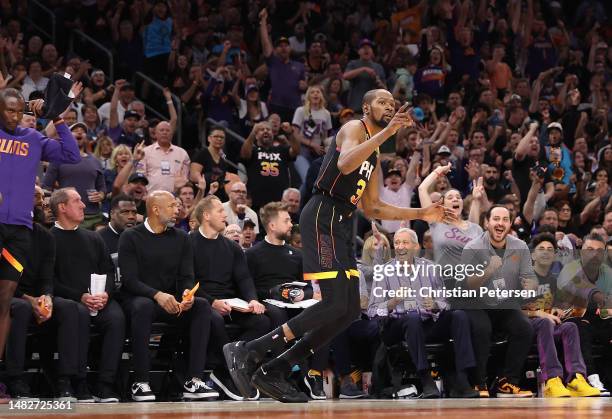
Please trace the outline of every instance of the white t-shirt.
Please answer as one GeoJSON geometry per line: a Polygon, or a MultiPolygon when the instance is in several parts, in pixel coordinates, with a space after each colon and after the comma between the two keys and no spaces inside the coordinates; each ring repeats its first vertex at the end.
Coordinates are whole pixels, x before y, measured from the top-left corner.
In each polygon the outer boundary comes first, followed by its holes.
{"type": "MultiPolygon", "coordinates": [[[[404,182],[400,187],[400,189],[396,192],[391,190],[387,187],[381,187],[379,193],[380,199],[385,202],[392,205],[405,208],[410,208],[410,204],[414,193],[413,188],[404,182]]],[[[400,227],[401,221],[393,220],[382,220],[381,224],[386,231],[395,233],[400,227]]]]}
{"type": "Polygon", "coordinates": [[[310,115],[306,115],[305,111],[303,106],[296,108],[293,119],[292,124],[298,128],[305,139],[311,140],[316,144],[322,144],[324,139],[328,136],[329,132],[332,128],[331,114],[327,109],[311,110],[310,115]]]}
{"type": "MultiPolygon", "coordinates": [[[[98,114],[102,125],[108,126],[110,118],[110,102],[105,102],[107,103],[102,104],[98,110],[98,114]]],[[[120,125],[123,121],[126,110],[122,105],[121,101],[119,101],[117,109],[118,117],[118,122],[120,125]]]]}

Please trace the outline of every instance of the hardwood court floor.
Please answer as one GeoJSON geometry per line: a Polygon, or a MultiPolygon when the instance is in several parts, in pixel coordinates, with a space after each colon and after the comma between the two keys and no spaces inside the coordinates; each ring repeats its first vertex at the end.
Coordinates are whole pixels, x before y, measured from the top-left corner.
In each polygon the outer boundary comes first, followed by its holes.
{"type": "Polygon", "coordinates": [[[8,409],[7,405],[0,406],[0,418],[41,418],[47,416],[66,416],[84,418],[109,419],[113,418],[128,419],[135,418],[154,419],[221,418],[225,419],[238,418],[258,419],[263,418],[285,419],[300,418],[331,419],[375,418],[386,419],[402,417],[442,417],[447,419],[530,418],[552,418],[585,419],[612,418],[612,398],[574,398],[572,399],[511,399],[465,400],[452,399],[436,400],[410,400],[394,401],[378,400],[334,401],[320,401],[303,404],[283,404],[272,401],[244,402],[155,403],[127,403],[106,405],[96,404],[79,404],[71,413],[33,412],[20,412],[8,409]]]}

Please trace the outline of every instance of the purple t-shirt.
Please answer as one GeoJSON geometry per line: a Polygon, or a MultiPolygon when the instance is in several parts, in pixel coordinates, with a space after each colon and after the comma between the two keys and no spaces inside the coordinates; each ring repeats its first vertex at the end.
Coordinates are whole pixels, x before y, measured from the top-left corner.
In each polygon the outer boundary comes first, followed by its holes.
{"type": "Polygon", "coordinates": [[[9,133],[0,128],[0,192],[3,197],[3,202],[0,206],[0,224],[22,225],[32,229],[32,215],[34,186],[39,164],[41,160],[59,163],[77,163],[81,160],[77,143],[66,124],[55,125],[60,139],[57,141],[44,136],[34,129],[17,127],[15,132],[9,133]]]}
{"type": "Polygon", "coordinates": [[[295,109],[301,105],[301,93],[299,89],[299,80],[305,80],[305,73],[304,64],[291,60],[284,64],[274,53],[265,59],[268,67],[269,75],[271,81],[270,104],[295,109]]]}

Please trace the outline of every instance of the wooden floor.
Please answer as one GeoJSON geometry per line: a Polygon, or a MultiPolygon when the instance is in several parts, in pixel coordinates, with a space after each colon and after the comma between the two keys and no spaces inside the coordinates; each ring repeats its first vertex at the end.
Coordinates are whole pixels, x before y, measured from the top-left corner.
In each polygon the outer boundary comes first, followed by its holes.
{"type": "MultiPolygon", "coordinates": [[[[401,417],[442,417],[447,419],[512,418],[552,418],[585,419],[612,418],[612,398],[573,398],[571,399],[511,399],[465,400],[450,399],[440,400],[402,400],[318,401],[305,404],[283,404],[272,401],[246,402],[153,403],[127,403],[106,405],[96,404],[78,404],[72,412],[60,415],[76,418],[131,418],[160,419],[164,418],[181,419],[205,417],[210,418],[246,418],[253,419],[264,418],[285,419],[296,418],[341,419],[358,418],[381,418],[389,419],[401,417]]],[[[9,410],[6,404],[0,407],[0,418],[21,417],[40,418],[60,413],[9,410]]]]}

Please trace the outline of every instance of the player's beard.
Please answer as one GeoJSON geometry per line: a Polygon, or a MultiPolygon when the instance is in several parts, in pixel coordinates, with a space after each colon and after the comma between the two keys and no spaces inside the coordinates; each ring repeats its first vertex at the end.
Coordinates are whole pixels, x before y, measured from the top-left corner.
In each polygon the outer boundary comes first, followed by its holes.
{"type": "Polygon", "coordinates": [[[381,128],[386,128],[389,122],[384,119],[384,114],[379,118],[375,118],[373,115],[372,120],[374,123],[374,124],[381,128]]]}

